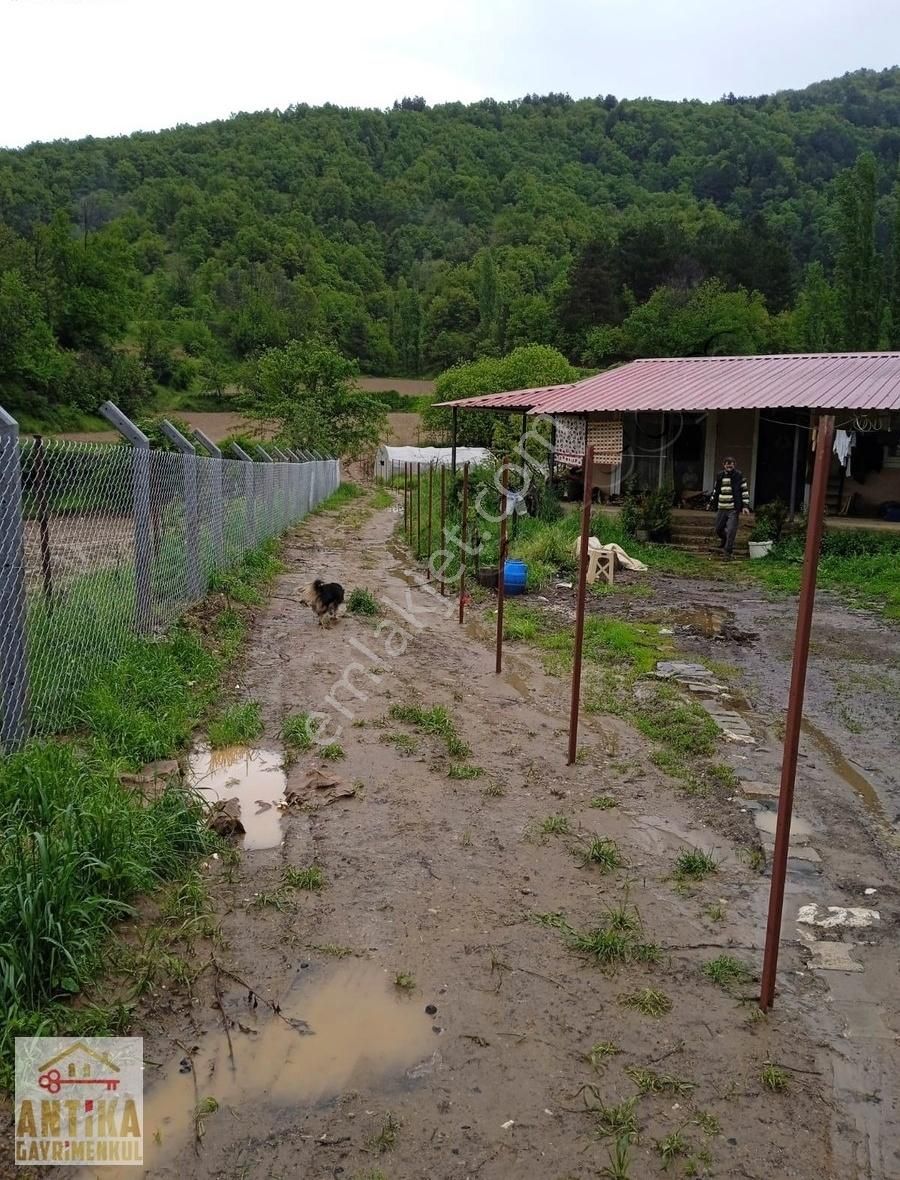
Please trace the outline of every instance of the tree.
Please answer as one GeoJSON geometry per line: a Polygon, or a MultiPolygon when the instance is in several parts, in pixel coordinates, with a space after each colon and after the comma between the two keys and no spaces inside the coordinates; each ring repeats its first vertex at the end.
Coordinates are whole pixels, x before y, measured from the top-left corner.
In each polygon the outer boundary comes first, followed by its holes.
{"type": "Polygon", "coordinates": [[[801,350],[811,352],[829,352],[840,348],[843,329],[841,308],[838,296],[827,280],[821,263],[815,262],[808,267],[793,316],[797,345],[801,350]]]}
{"type": "MultiPolygon", "coordinates": [[[[435,403],[486,394],[571,382],[577,379],[577,372],[560,352],[550,346],[531,344],[515,349],[504,357],[490,357],[449,368],[437,378],[434,402],[423,414],[423,424],[436,438],[446,440],[450,432],[452,411],[435,403]]],[[[481,411],[461,413],[458,418],[458,442],[462,445],[491,445],[497,426],[507,419],[508,415],[481,411]]]]}
{"type": "Polygon", "coordinates": [[[839,242],[835,274],[835,284],[839,295],[843,322],[843,346],[848,349],[874,349],[877,345],[880,321],[881,270],[876,261],[875,236],[875,216],[877,180],[877,168],[874,154],[865,151],[859,157],[854,167],[843,172],[837,181],[837,226],[839,242]]]}
{"type": "Polygon", "coordinates": [[[617,359],[674,356],[737,355],[758,353],[765,347],[769,334],[769,319],[762,296],[744,290],[728,291],[719,280],[710,280],[691,290],[668,287],[661,287],[643,304],[630,313],[619,329],[591,335],[589,339],[594,351],[591,359],[596,363],[617,359]]]}
{"type": "Polygon", "coordinates": [[[382,404],[359,390],[353,382],[358,371],[356,363],[346,359],[330,344],[314,337],[303,341],[292,341],[283,347],[266,349],[248,371],[241,403],[245,412],[252,418],[277,424],[279,435],[291,448],[312,449],[334,455],[353,457],[375,446],[387,435],[387,419],[382,404]]]}
{"type": "Polygon", "coordinates": [[[889,349],[900,349],[900,184],[895,189],[895,207],[892,227],[891,248],[887,278],[889,325],[889,349]]]}
{"type": "Polygon", "coordinates": [[[58,348],[52,331],[45,319],[38,295],[28,287],[17,269],[0,274],[0,388],[8,384],[18,385],[25,389],[45,389],[65,373],[64,359],[58,348]]]}

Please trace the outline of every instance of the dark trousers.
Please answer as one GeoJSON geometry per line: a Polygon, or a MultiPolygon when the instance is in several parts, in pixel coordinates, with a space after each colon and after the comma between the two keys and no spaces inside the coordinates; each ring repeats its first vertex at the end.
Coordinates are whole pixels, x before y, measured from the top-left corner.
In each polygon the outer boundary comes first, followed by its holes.
{"type": "Polygon", "coordinates": [[[715,531],[721,541],[726,553],[732,554],[739,521],[739,514],[737,510],[718,510],[716,516],[715,531]]]}

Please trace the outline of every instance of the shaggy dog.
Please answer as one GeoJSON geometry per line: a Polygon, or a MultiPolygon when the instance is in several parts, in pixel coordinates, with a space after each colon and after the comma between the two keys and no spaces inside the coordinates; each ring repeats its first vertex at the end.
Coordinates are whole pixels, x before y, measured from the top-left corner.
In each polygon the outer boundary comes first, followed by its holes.
{"type": "Polygon", "coordinates": [[[318,578],[303,589],[300,598],[300,602],[311,607],[317,617],[320,626],[325,625],[327,619],[336,620],[339,607],[344,603],[344,589],[339,583],[325,583],[318,578]]]}

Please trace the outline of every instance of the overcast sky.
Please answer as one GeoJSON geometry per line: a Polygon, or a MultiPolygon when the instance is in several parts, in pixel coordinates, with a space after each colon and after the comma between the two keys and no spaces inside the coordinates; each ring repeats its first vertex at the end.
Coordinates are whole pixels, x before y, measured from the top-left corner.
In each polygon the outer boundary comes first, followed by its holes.
{"type": "Polygon", "coordinates": [[[0,146],[19,146],[35,140],[125,133],[225,117],[235,111],[285,107],[298,102],[385,107],[404,95],[422,94],[429,102],[517,97],[528,92],[566,91],[576,97],[597,95],[716,98],[726,91],[747,94],[797,87],[860,67],[883,68],[900,56],[900,2],[891,0],[593,0],[0,0],[0,146]]]}

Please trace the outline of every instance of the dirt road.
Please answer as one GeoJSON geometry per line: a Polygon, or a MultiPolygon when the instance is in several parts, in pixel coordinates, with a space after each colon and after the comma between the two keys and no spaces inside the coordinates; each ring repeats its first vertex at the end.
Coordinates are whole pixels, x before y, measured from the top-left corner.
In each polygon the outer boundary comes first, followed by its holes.
{"type": "MultiPolygon", "coordinates": [[[[776,1010],[759,1020],[753,979],[718,987],[703,967],[724,953],[758,970],[769,878],[747,865],[716,823],[651,765],[645,741],[623,721],[601,715],[583,719],[583,761],[565,768],[566,683],[548,676],[528,646],[510,643],[500,677],[477,608],[468,627],[458,626],[454,606],[419,587],[390,537],[398,517],[357,504],[306,522],[287,545],[287,570],[255,624],[235,692],[262,702],[269,754],[222,753],[212,770],[244,803],[248,847],[237,866],[211,863],[206,873],[222,937],[193,947],[192,964],[207,963],[189,990],[174,981],[148,995],[139,1014],[147,1059],[146,1144],[148,1175],[321,1180],[572,1180],[593,1177],[707,1176],[811,1180],[900,1177],[897,1082],[897,881],[847,784],[820,757],[798,802],[809,858],[792,862],[776,1010]],[[322,631],[296,592],[316,575],[371,589],[382,603],[379,618],[349,617],[322,631]],[[283,772],[277,734],[287,714],[318,710],[344,757],[326,762],[310,750],[283,772]],[[866,929],[809,933],[797,920],[801,905],[876,907],[880,916],[866,929]],[[686,847],[711,852],[719,868],[701,884],[676,888],[673,860],[686,847]],[[620,864],[582,863],[577,853],[600,838],[614,841],[620,864]],[[812,967],[831,937],[857,967],[838,971],[812,967]],[[295,872],[319,866],[325,887],[301,889],[295,872]],[[316,767],[341,781],[324,789],[303,786],[316,767]],[[590,937],[593,953],[571,949],[565,927],[590,937]],[[286,788],[297,804],[282,814],[270,806],[286,788]],[[450,777],[461,766],[478,768],[477,778],[450,777]]],[[[778,744],[763,715],[750,720],[758,744],[722,747],[742,779],[772,783],[778,744]]],[[[737,793],[729,804],[744,824],[754,821],[750,799],[737,793]]],[[[723,642],[684,632],[684,649],[723,642]]]]}

